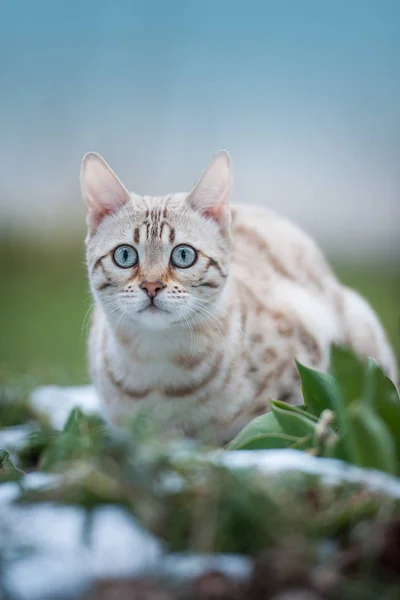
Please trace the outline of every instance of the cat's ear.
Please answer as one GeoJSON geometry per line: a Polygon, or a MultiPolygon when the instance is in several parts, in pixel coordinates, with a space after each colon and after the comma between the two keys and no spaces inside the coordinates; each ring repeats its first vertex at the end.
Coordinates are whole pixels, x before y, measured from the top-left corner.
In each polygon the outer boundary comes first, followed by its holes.
{"type": "Polygon", "coordinates": [[[87,222],[90,234],[94,233],[102,219],[107,215],[117,212],[120,207],[127,203],[130,199],[130,195],[128,191],[102,157],[96,153],[90,152],[85,155],[82,161],[80,178],[82,194],[85,200],[87,207],[87,222]]]}
{"type": "Polygon", "coordinates": [[[230,219],[229,201],[232,183],[232,172],[230,156],[227,151],[221,150],[216,154],[204,173],[187,197],[187,201],[193,209],[215,220],[223,230],[229,229],[230,219]]]}

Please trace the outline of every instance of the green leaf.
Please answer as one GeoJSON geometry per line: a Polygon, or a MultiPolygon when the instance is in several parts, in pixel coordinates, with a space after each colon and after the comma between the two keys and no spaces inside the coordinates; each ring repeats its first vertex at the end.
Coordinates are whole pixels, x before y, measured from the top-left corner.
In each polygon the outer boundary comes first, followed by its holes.
{"type": "Polygon", "coordinates": [[[249,439],[241,445],[228,449],[245,450],[280,449],[290,447],[303,439],[299,438],[282,433],[266,433],[257,435],[249,439]]]}
{"type": "Polygon", "coordinates": [[[317,423],[319,418],[307,411],[305,405],[292,405],[285,402],[280,401],[276,400],[277,401],[273,401],[277,407],[281,408],[282,410],[286,410],[300,415],[305,416],[310,419],[316,423],[317,423]]]}
{"type": "Polygon", "coordinates": [[[312,448],[313,448],[313,436],[314,435],[310,434],[298,439],[290,446],[291,449],[306,450],[312,448]]]}
{"type": "Polygon", "coordinates": [[[346,460],[352,462],[352,458],[356,452],[355,447],[356,443],[351,434],[348,410],[352,403],[359,401],[363,398],[364,392],[366,366],[360,357],[350,350],[334,345],[331,349],[331,360],[330,369],[335,379],[337,388],[336,405],[336,410],[338,427],[342,441],[341,447],[346,460]]]}
{"type": "Polygon", "coordinates": [[[400,399],[396,388],[393,382],[386,376],[378,365],[373,359],[368,359],[365,395],[366,401],[377,412],[388,428],[393,436],[398,460],[400,460],[400,399]]]}
{"type": "Polygon", "coordinates": [[[101,442],[104,428],[104,423],[99,415],[86,415],[78,406],[72,409],[62,432],[57,432],[51,439],[45,451],[41,454],[40,461],[40,468],[46,470],[54,470],[58,468],[60,463],[63,462],[89,458],[96,455],[101,442]]]}
{"type": "Polygon", "coordinates": [[[331,350],[331,365],[330,369],[336,381],[342,400],[347,407],[354,401],[360,400],[364,395],[366,364],[359,356],[352,351],[338,346],[333,346],[331,350]]]}
{"type": "Polygon", "coordinates": [[[318,418],[325,409],[335,410],[337,406],[337,399],[338,391],[336,383],[332,376],[307,367],[296,361],[297,367],[301,378],[303,395],[305,403],[309,411],[318,418]]]}
{"type": "Polygon", "coordinates": [[[226,447],[227,450],[235,450],[244,447],[251,440],[260,435],[265,435],[270,433],[275,434],[283,433],[283,430],[276,418],[273,412],[269,412],[254,419],[244,427],[241,431],[226,447]]]}
{"type": "Polygon", "coordinates": [[[301,414],[289,409],[287,404],[277,401],[270,401],[271,408],[276,418],[284,433],[298,437],[303,437],[310,434],[314,434],[316,425],[314,421],[305,414],[301,414]]]}
{"type": "Polygon", "coordinates": [[[368,358],[367,360],[365,378],[364,394],[364,398],[367,404],[373,409],[376,405],[378,392],[379,368],[376,362],[373,358],[368,358]]]}
{"type": "Polygon", "coordinates": [[[65,423],[63,430],[64,433],[75,434],[79,435],[80,427],[81,422],[87,418],[83,412],[80,407],[76,406],[71,411],[65,423]]]}
{"type": "Polygon", "coordinates": [[[396,474],[396,458],[395,443],[390,431],[383,420],[365,403],[359,401],[354,403],[348,408],[349,430],[349,434],[352,438],[351,453],[351,462],[361,467],[378,469],[392,474],[396,474]]]}
{"type": "Polygon", "coordinates": [[[302,408],[294,406],[278,401],[271,402],[271,406],[274,404],[273,410],[251,421],[228,445],[226,449],[230,450],[247,449],[271,449],[291,447],[307,448],[312,445],[312,437],[314,432],[314,428],[318,420],[315,416],[308,413],[302,408]],[[293,434],[285,429],[279,419],[285,421],[285,416],[281,416],[277,417],[276,412],[280,411],[289,414],[290,429],[296,428],[302,435],[293,434]]]}

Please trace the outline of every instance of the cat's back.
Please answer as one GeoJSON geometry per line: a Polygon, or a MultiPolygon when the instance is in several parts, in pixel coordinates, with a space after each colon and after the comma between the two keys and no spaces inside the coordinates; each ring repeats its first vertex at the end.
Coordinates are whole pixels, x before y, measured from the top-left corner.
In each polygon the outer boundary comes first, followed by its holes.
{"type": "Polygon", "coordinates": [[[263,287],[283,278],[302,285],[312,286],[317,291],[336,280],[333,273],[319,248],[312,238],[299,227],[286,218],[271,210],[259,206],[247,205],[233,205],[232,210],[232,229],[233,245],[232,264],[234,273],[238,276],[253,281],[253,285],[258,288],[257,282],[262,282],[263,287]]]}

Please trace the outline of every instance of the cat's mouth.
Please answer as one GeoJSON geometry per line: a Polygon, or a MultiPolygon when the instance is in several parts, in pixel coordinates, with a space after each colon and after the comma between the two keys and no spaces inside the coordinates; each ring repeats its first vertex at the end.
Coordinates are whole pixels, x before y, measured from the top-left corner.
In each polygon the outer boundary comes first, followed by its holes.
{"type": "Polygon", "coordinates": [[[139,313],[143,313],[145,312],[154,314],[161,313],[166,313],[170,311],[168,311],[157,306],[152,302],[137,312],[139,313]]]}

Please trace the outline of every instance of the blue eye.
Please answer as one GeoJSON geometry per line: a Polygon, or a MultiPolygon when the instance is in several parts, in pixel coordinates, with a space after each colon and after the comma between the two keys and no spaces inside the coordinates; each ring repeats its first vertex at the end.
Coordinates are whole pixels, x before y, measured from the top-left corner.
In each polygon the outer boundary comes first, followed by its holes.
{"type": "Polygon", "coordinates": [[[197,253],[191,246],[185,245],[178,245],[172,252],[171,257],[171,261],[173,265],[179,268],[187,268],[192,266],[195,262],[197,258],[197,253]]]}
{"type": "Polygon", "coordinates": [[[132,246],[126,245],[121,245],[116,248],[113,254],[113,258],[116,265],[122,268],[129,268],[134,266],[138,261],[138,255],[136,250],[132,246]]]}

